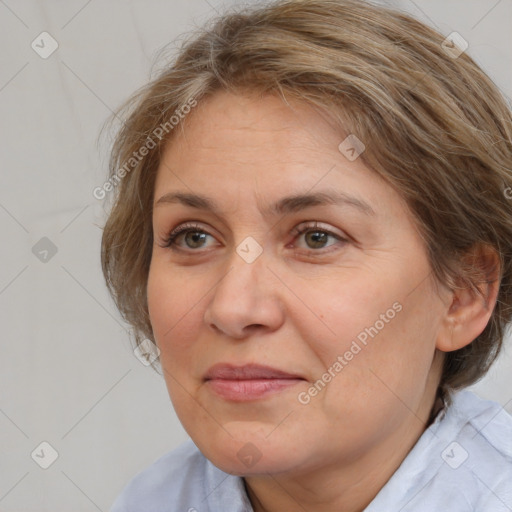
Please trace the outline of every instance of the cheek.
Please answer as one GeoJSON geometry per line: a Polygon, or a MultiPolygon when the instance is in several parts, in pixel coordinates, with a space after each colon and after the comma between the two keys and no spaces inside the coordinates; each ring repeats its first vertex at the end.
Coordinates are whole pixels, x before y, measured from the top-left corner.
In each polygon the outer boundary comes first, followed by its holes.
{"type": "Polygon", "coordinates": [[[406,403],[412,409],[425,390],[435,350],[435,339],[438,326],[436,321],[429,312],[427,294],[423,293],[424,300],[410,297],[394,302],[396,309],[385,307],[373,318],[367,324],[354,338],[347,354],[353,359],[347,363],[347,389],[357,394],[361,382],[365,383],[366,392],[400,408],[406,403]],[[361,350],[353,348],[355,343],[361,350]],[[350,352],[358,352],[354,356],[350,352]]]}
{"type": "Polygon", "coordinates": [[[321,294],[318,287],[314,294],[309,294],[310,303],[315,305],[318,321],[311,314],[309,324],[305,324],[314,353],[323,364],[323,371],[330,369],[336,375],[330,388],[336,394],[341,390],[360,396],[362,382],[368,391],[387,393],[408,387],[414,397],[416,385],[424,386],[434,352],[436,334],[438,327],[438,313],[430,290],[425,286],[421,286],[412,293],[404,284],[412,280],[403,278],[387,283],[382,279],[362,279],[333,284],[324,283],[321,294]],[[325,332],[326,336],[314,336],[316,328],[318,333],[325,332]]]}
{"type": "Polygon", "coordinates": [[[172,296],[167,292],[168,288],[167,284],[158,269],[152,264],[149,271],[147,287],[147,293],[148,309],[151,325],[157,342],[161,341],[162,333],[165,332],[164,322],[167,322],[167,330],[172,326],[171,319],[166,319],[164,312],[168,309],[170,300],[172,302],[172,296]]]}
{"type": "Polygon", "coordinates": [[[166,359],[169,353],[175,355],[183,350],[195,336],[195,329],[197,329],[199,312],[197,300],[193,303],[194,293],[184,293],[183,285],[176,273],[172,274],[161,269],[160,265],[156,264],[151,266],[148,278],[147,293],[149,316],[156,342],[162,353],[162,357],[166,359]]]}
{"type": "Polygon", "coordinates": [[[378,321],[381,328],[380,315],[388,312],[387,320],[399,315],[393,307],[396,295],[390,292],[390,287],[383,286],[381,281],[377,281],[371,276],[365,276],[354,271],[351,276],[342,280],[331,279],[318,286],[312,287],[307,283],[303,288],[303,292],[315,315],[308,315],[310,330],[317,329],[331,336],[331,350],[348,350],[351,341],[360,338],[363,342],[368,336],[365,330],[372,326],[378,321]]]}

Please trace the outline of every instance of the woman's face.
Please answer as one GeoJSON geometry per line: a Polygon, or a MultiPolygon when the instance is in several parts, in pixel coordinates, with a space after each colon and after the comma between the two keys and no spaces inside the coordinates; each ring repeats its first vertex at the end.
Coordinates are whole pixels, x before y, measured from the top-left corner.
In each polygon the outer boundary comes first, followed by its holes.
{"type": "Polygon", "coordinates": [[[328,465],[366,459],[371,452],[400,461],[424,430],[440,376],[442,353],[436,350],[442,315],[449,303],[434,291],[431,271],[421,239],[400,196],[364,164],[348,141],[335,130],[323,117],[301,102],[292,102],[292,109],[276,97],[255,98],[219,92],[191,112],[184,136],[178,133],[163,155],[155,186],[153,222],[155,240],[147,288],[150,316],[170,397],[183,427],[203,453],[224,471],[243,475],[306,472],[328,465]],[[181,226],[190,230],[177,236],[170,247],[165,247],[169,233],[181,226]],[[246,365],[261,365],[284,373],[274,372],[246,365]]]}

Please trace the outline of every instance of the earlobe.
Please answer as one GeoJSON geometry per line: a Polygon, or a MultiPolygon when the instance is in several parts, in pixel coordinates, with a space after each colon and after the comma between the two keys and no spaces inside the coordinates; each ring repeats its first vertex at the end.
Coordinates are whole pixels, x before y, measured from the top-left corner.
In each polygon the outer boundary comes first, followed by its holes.
{"type": "Polygon", "coordinates": [[[469,253],[465,259],[465,268],[481,276],[476,286],[480,293],[466,285],[452,291],[452,299],[447,309],[437,341],[436,346],[440,351],[449,352],[460,349],[469,344],[483,332],[490,319],[496,303],[500,281],[500,263],[498,253],[490,246],[478,246],[469,253]]]}

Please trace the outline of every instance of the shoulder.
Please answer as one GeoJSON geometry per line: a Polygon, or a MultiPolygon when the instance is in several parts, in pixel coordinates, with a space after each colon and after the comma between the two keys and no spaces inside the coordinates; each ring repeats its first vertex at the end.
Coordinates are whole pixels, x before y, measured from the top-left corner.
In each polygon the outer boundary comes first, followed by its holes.
{"type": "Polygon", "coordinates": [[[462,427],[459,435],[451,447],[447,447],[444,456],[446,462],[453,453],[458,459],[456,463],[445,470],[460,471],[460,478],[464,478],[468,492],[471,487],[474,496],[475,510],[509,511],[512,506],[512,416],[497,402],[481,398],[472,392],[465,390],[458,393],[454,400],[453,415],[459,418],[462,427]],[[454,448],[453,452],[449,448],[454,448]]]}
{"type": "Polygon", "coordinates": [[[453,418],[451,422],[455,429],[460,431],[467,444],[491,455],[500,457],[512,463],[512,416],[497,402],[481,398],[471,391],[467,390],[461,390],[454,395],[452,407],[449,413],[453,418]]]}
{"type": "Polygon", "coordinates": [[[109,512],[217,512],[222,509],[232,512],[253,512],[241,477],[226,473],[218,468],[202,454],[192,440],[188,440],[177,448],[159,458],[151,465],[134,476],[118,496],[109,512]]]}
{"type": "Polygon", "coordinates": [[[188,440],[180,446],[157,459],[153,464],[136,474],[124,488],[113,504],[110,512],[137,512],[142,511],[149,512],[153,511],[164,512],[174,510],[182,510],[186,512],[193,507],[198,495],[203,495],[202,487],[206,470],[206,459],[192,441],[188,440]]]}
{"type": "Polygon", "coordinates": [[[438,468],[429,486],[435,495],[441,496],[451,488],[451,496],[458,495],[459,509],[454,506],[453,510],[496,511],[509,510],[505,503],[511,506],[512,490],[512,418],[500,403],[480,397],[470,390],[465,389],[453,393],[452,402],[432,430],[434,437],[432,445],[435,449],[429,453],[430,460],[438,468]]]}
{"type": "Polygon", "coordinates": [[[436,416],[435,420],[422,435],[398,469],[368,508],[366,512],[372,512],[392,507],[407,512],[429,512],[433,510],[449,510],[453,512],[510,512],[512,505],[512,418],[499,403],[481,398],[468,389],[452,393],[449,405],[436,416]]]}

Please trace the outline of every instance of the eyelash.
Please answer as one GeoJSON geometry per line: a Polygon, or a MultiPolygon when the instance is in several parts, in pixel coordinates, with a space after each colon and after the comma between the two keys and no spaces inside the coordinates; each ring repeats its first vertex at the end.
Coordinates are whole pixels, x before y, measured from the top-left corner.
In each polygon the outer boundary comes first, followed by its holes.
{"type": "MultiPolygon", "coordinates": [[[[200,233],[212,236],[198,225],[194,224],[186,224],[181,225],[173,230],[166,236],[161,245],[161,247],[170,249],[174,251],[197,252],[200,250],[188,249],[182,249],[175,245],[175,241],[178,236],[190,232],[200,233]]],[[[345,243],[349,241],[349,240],[325,228],[319,228],[316,222],[312,224],[299,227],[295,227],[291,233],[296,237],[308,232],[315,232],[324,233],[335,238],[340,242],[345,243]]],[[[313,249],[306,249],[314,252],[318,252],[331,246],[325,248],[321,248],[317,250],[313,249]]]]}

